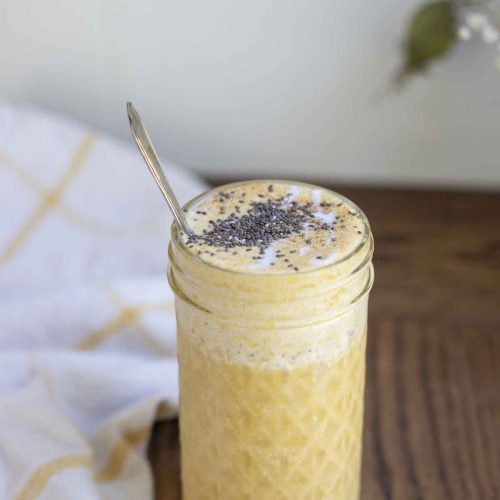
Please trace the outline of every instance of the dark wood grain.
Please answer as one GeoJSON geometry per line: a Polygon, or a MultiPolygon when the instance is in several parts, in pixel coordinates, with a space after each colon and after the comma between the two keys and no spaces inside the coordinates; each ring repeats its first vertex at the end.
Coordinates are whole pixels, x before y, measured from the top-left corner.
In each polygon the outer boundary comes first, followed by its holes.
{"type": "MultiPolygon", "coordinates": [[[[363,500],[495,500],[500,498],[500,196],[495,194],[436,192],[379,189],[336,188],[360,205],[370,218],[376,242],[375,264],[376,284],[371,295],[368,351],[363,468],[363,500]]],[[[177,427],[176,421],[156,424],[150,448],[158,500],[180,499],[177,427]]]]}

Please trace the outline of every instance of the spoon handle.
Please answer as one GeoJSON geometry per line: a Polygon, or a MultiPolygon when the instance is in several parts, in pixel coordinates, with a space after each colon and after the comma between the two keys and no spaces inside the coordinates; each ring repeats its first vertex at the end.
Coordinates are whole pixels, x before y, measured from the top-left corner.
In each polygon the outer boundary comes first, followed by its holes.
{"type": "Polygon", "coordinates": [[[192,232],[188,225],[178,201],[165,175],[156,152],[142,120],[139,114],[131,102],[127,102],[127,111],[129,119],[131,131],[137,145],[151,173],[155,179],[162,193],[170,208],[177,223],[187,235],[192,234],[192,232]]]}

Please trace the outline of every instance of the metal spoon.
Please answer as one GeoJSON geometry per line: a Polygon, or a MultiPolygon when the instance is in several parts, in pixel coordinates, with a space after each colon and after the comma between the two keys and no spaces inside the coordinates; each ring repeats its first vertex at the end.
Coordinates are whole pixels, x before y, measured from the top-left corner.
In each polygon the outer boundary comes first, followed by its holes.
{"type": "Polygon", "coordinates": [[[131,102],[127,102],[127,110],[132,134],[139,149],[150,171],[158,185],[173,214],[175,220],[178,225],[185,233],[189,235],[193,233],[187,222],[177,199],[169,183],[166,178],[158,157],[147,131],[139,114],[131,102]]]}

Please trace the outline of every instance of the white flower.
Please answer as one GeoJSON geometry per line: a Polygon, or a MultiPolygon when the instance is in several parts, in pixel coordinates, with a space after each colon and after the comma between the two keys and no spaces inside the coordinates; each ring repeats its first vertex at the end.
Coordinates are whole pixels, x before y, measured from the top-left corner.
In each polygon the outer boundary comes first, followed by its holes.
{"type": "Polygon", "coordinates": [[[468,27],[464,26],[460,26],[457,32],[457,35],[460,41],[466,41],[470,39],[472,35],[471,31],[468,27]]]}
{"type": "Polygon", "coordinates": [[[500,36],[497,30],[495,29],[490,25],[487,25],[483,28],[482,33],[482,38],[485,43],[489,44],[493,44],[497,42],[500,37],[500,36]]]}
{"type": "Polygon", "coordinates": [[[466,22],[469,27],[474,31],[479,31],[483,28],[486,23],[486,19],[484,15],[480,13],[475,13],[473,12],[466,15],[466,22]]]}

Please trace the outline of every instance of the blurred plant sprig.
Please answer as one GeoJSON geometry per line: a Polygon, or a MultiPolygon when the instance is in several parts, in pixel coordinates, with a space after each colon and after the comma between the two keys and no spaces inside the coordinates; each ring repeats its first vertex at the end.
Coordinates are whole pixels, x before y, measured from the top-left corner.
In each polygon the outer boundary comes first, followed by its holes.
{"type": "Polygon", "coordinates": [[[447,56],[458,42],[468,40],[472,37],[474,33],[479,34],[485,44],[497,47],[497,65],[500,70],[500,0],[429,0],[414,11],[409,20],[403,45],[403,63],[396,75],[395,82],[397,87],[401,87],[412,75],[425,72],[431,63],[447,56]]]}
{"type": "Polygon", "coordinates": [[[401,87],[412,76],[418,73],[423,73],[431,63],[447,55],[458,41],[457,34],[458,22],[454,3],[450,0],[439,0],[425,3],[415,11],[409,21],[403,45],[403,63],[395,78],[396,86],[401,87]]]}

